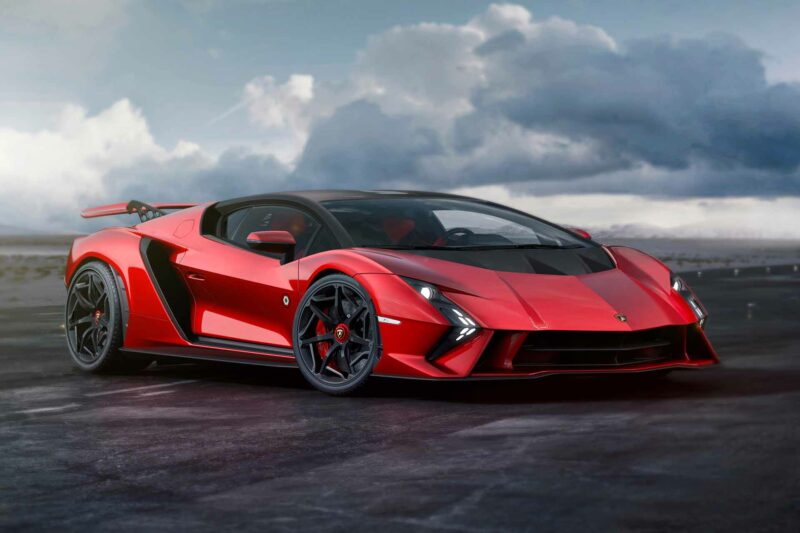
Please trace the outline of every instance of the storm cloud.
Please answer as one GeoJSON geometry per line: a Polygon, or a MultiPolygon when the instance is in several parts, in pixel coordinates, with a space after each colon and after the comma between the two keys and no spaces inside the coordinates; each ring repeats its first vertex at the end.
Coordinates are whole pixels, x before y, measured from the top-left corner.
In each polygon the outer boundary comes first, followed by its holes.
{"type": "Polygon", "coordinates": [[[518,6],[494,6],[464,26],[424,25],[394,29],[370,41],[351,80],[359,99],[377,104],[362,132],[350,113],[337,112],[312,126],[298,168],[301,178],[308,179],[307,161],[312,159],[318,176],[333,170],[337,183],[359,185],[372,180],[390,185],[412,183],[422,187],[444,187],[501,183],[541,192],[569,192],[573,187],[584,192],[630,191],[638,194],[711,196],[800,193],[800,85],[767,83],[761,53],[732,36],[713,36],[703,39],[679,40],[663,37],[618,43],[600,29],[554,18],[539,23],[518,6]],[[378,113],[384,115],[383,141],[357,142],[365,131],[374,132],[378,113]],[[427,149],[410,149],[425,131],[427,149]],[[389,125],[405,121],[402,138],[389,125]],[[429,63],[435,57],[449,58],[437,69],[429,63]],[[330,161],[335,167],[327,168],[320,162],[330,161]]]}
{"type": "Polygon", "coordinates": [[[267,72],[243,85],[240,101],[211,122],[225,120],[242,109],[265,138],[247,146],[232,145],[215,154],[187,140],[168,150],[154,140],[143,112],[125,98],[93,116],[78,106],[68,106],[49,128],[30,133],[0,126],[0,181],[6,189],[4,210],[22,214],[39,224],[71,218],[76,206],[138,198],[146,200],[206,200],[277,190],[308,188],[377,188],[404,187],[442,189],[499,185],[518,194],[621,193],[663,198],[706,197],[772,197],[800,195],[800,84],[767,82],[762,54],[734,36],[715,35],[698,39],[658,37],[619,43],[602,29],[557,18],[538,21],[524,7],[495,4],[463,25],[423,23],[392,28],[369,39],[350,67],[335,84],[300,72],[281,82],[267,72]]]}

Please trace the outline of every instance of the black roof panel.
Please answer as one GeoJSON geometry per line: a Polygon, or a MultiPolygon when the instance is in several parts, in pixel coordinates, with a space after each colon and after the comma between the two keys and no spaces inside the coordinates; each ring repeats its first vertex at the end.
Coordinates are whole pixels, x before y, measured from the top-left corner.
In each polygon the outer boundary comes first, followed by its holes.
{"type": "Polygon", "coordinates": [[[219,203],[225,205],[274,200],[303,200],[318,203],[333,200],[369,199],[391,197],[458,197],[457,195],[435,192],[395,190],[374,190],[370,191],[362,190],[330,189],[326,190],[316,190],[292,191],[269,193],[225,200],[219,203]]]}

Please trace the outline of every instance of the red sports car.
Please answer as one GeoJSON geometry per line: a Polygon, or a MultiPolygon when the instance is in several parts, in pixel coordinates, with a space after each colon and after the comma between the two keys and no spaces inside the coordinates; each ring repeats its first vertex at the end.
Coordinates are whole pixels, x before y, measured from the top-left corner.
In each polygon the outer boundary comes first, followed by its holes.
{"type": "Polygon", "coordinates": [[[332,190],[261,195],[199,205],[124,203],[85,210],[84,218],[135,212],[142,222],[134,226],[109,228],[74,240],[65,273],[68,295],[65,314],[69,353],[76,365],[87,372],[142,368],[159,358],[182,358],[297,367],[313,386],[330,394],[348,394],[364,384],[370,375],[441,380],[531,378],[554,374],[656,372],[713,365],[719,360],[702,330],[708,313],[688,285],[658,260],[632,248],[599,245],[581,230],[564,228],[516,210],[483,200],[429,192],[332,190]]]}

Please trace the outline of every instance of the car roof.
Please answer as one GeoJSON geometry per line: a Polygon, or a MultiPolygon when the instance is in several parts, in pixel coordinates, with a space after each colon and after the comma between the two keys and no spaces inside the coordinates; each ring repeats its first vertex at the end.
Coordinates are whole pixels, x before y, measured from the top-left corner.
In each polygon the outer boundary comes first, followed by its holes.
{"type": "Polygon", "coordinates": [[[269,193],[227,200],[219,203],[225,205],[232,204],[253,203],[274,200],[298,200],[308,202],[319,203],[334,200],[345,200],[391,198],[416,197],[442,198],[446,197],[455,198],[465,198],[465,197],[446,193],[410,190],[356,190],[334,189],[293,191],[269,193]]]}
{"type": "Polygon", "coordinates": [[[458,198],[479,201],[474,199],[451,194],[435,192],[400,190],[375,190],[371,191],[359,190],[331,189],[333,190],[315,190],[280,192],[256,195],[225,200],[212,205],[203,216],[203,227],[209,232],[207,224],[217,224],[219,217],[239,209],[263,203],[287,204],[302,207],[313,214],[332,231],[334,235],[343,247],[353,246],[351,236],[334,216],[321,203],[333,200],[347,200],[393,198],[458,198]],[[215,213],[217,217],[206,216],[211,212],[215,213]]]}

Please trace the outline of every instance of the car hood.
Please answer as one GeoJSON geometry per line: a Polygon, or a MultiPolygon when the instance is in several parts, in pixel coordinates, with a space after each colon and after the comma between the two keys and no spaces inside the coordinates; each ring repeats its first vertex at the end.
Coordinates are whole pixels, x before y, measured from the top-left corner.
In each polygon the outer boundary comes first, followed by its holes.
{"type": "MultiPolygon", "coordinates": [[[[448,297],[469,313],[485,328],[512,330],[534,330],[539,329],[601,331],[627,331],[690,323],[690,319],[673,303],[668,286],[668,270],[665,279],[655,279],[641,269],[633,269],[629,272],[615,266],[609,257],[611,268],[595,272],[576,274],[547,274],[493,270],[449,260],[400,251],[357,249],[359,253],[398,275],[428,282],[439,286],[448,297]]],[[[482,254],[494,254],[492,250],[482,254]]]]}

